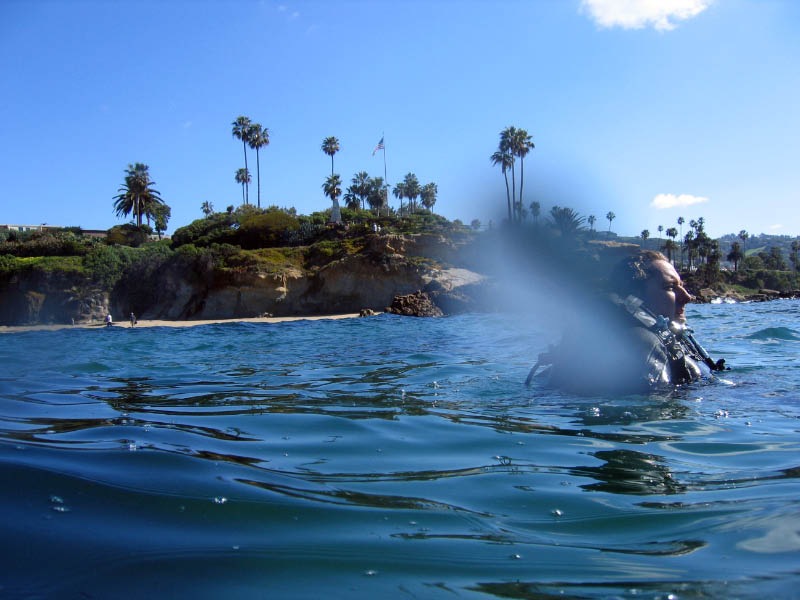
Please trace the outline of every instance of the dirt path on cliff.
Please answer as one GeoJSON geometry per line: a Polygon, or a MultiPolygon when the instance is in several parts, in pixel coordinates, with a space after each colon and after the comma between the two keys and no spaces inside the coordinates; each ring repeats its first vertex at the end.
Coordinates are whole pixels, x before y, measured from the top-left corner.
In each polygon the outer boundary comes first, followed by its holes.
{"type": "MultiPolygon", "coordinates": [[[[290,321],[334,319],[355,318],[359,317],[359,313],[350,313],[346,314],[282,317],[267,317],[224,319],[171,321],[165,320],[139,320],[135,327],[188,327],[211,324],[245,322],[254,323],[277,323],[290,321]]],[[[20,326],[0,326],[0,333],[13,333],[31,331],[51,331],[70,328],[102,328],[106,326],[104,322],[95,322],[93,323],[77,323],[73,326],[69,324],[55,324],[20,326]]],[[[124,328],[131,328],[129,321],[120,321],[114,323],[113,327],[124,328]]]]}

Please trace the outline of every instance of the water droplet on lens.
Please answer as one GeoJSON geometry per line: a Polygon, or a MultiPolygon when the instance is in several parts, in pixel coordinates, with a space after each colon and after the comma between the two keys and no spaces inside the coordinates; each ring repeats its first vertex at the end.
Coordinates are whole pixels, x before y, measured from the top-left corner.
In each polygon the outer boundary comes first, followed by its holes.
{"type": "Polygon", "coordinates": [[[219,504],[224,504],[229,500],[225,497],[220,497],[222,496],[218,497],[215,497],[213,500],[214,503],[219,504]]]}

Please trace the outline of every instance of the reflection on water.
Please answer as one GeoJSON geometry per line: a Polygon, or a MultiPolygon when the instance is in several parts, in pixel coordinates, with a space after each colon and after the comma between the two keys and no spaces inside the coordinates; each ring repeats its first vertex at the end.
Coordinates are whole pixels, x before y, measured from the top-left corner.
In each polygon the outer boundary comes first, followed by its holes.
{"type": "Polygon", "coordinates": [[[141,597],[157,578],[178,596],[252,595],[269,591],[287,597],[343,596],[493,597],[504,598],[591,597],[695,597],[785,595],[798,580],[794,557],[800,544],[782,530],[796,522],[799,383],[790,336],[774,334],[791,326],[792,312],[772,317],[774,328],[748,327],[748,319],[761,318],[758,306],[696,307],[699,333],[716,355],[735,354],[729,385],[714,381],[652,396],[576,398],[542,387],[522,387],[531,360],[550,340],[511,317],[484,315],[429,321],[383,316],[365,320],[105,332],[73,330],[5,336],[1,357],[7,373],[0,381],[0,478],[8,494],[0,497],[7,539],[25,538],[25,550],[9,546],[2,555],[10,575],[0,582],[13,595],[141,597]],[[768,376],[758,367],[765,336],[784,345],[770,345],[769,363],[785,365],[768,376]],[[59,351],[68,345],[82,348],[78,361],[59,351]],[[191,575],[201,571],[208,577],[200,590],[191,575]],[[732,339],[726,323],[738,323],[739,338],[732,339]]]}

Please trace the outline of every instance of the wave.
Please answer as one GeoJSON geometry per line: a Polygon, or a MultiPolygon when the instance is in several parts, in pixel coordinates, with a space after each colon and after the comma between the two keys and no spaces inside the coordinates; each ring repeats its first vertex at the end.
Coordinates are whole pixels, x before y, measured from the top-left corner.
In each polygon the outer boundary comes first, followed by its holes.
{"type": "Polygon", "coordinates": [[[796,341],[800,340],[800,334],[792,329],[785,327],[770,327],[755,332],[747,336],[746,339],[759,340],[783,340],[796,341]]]}

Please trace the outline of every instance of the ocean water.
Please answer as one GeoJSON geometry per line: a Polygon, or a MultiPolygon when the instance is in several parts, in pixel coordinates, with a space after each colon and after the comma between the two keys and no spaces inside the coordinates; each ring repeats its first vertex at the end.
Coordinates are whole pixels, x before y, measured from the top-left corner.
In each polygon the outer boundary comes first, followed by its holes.
{"type": "Polygon", "coordinates": [[[384,315],[365,319],[197,326],[193,328],[81,329],[0,335],[0,524],[3,532],[0,597],[7,598],[625,598],[793,598],[800,594],[800,301],[688,307],[688,318],[713,358],[724,357],[731,368],[722,377],[654,396],[578,398],[522,382],[537,355],[551,339],[521,315],[468,315],[435,320],[384,315]]]}

